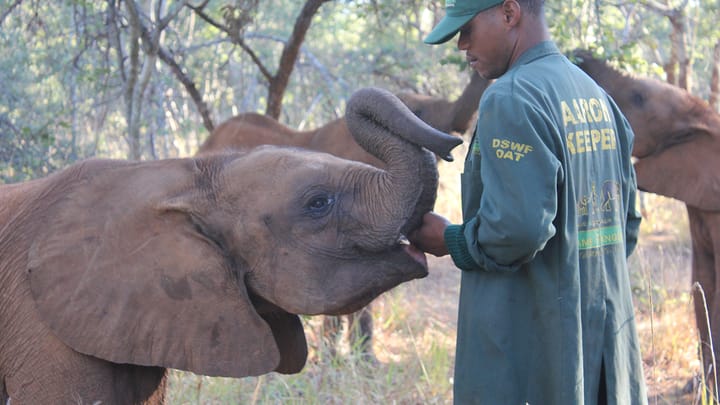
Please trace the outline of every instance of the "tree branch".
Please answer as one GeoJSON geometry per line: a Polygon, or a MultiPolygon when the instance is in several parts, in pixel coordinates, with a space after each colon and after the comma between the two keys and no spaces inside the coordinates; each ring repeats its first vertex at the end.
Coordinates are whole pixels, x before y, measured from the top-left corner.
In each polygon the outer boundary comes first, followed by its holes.
{"type": "Polygon", "coordinates": [[[16,0],[11,4],[9,5],[7,9],[0,13],[0,28],[4,22],[4,21],[11,12],[22,3],[22,0],[16,0]]]}
{"type": "Polygon", "coordinates": [[[308,0],[305,4],[300,14],[296,20],[294,28],[286,46],[284,47],[275,77],[270,82],[266,115],[278,119],[281,113],[283,96],[299,52],[300,47],[311,24],[312,19],[320,7],[329,0],[308,0]]]}
{"type": "Polygon", "coordinates": [[[208,1],[205,1],[201,6],[194,6],[188,5],[198,16],[209,24],[228,35],[232,43],[238,46],[247,53],[258,68],[263,76],[270,82],[273,78],[273,75],[267,67],[263,63],[259,57],[247,44],[240,35],[238,31],[232,29],[228,26],[218,22],[204,12],[204,8],[208,1]]]}
{"type": "MultiPolygon", "coordinates": [[[[204,127],[210,132],[214,129],[214,125],[211,113],[201,94],[197,88],[193,80],[185,73],[180,65],[175,60],[170,52],[161,46],[159,40],[161,32],[161,28],[167,27],[169,23],[180,11],[183,5],[193,9],[193,6],[189,5],[186,0],[173,6],[174,8],[169,11],[165,17],[160,18],[158,9],[158,18],[157,29],[151,32],[147,27],[140,23],[140,31],[145,51],[150,55],[156,56],[167,65],[172,73],[183,86],[193,101],[202,119],[204,127]]],[[[206,0],[201,7],[208,3],[206,0]]]]}
{"type": "Polygon", "coordinates": [[[185,88],[188,93],[195,104],[202,118],[204,127],[211,133],[214,128],[214,126],[210,111],[194,83],[182,69],[167,50],[162,47],[158,47],[158,56],[170,69],[173,74],[181,83],[185,88]]]}

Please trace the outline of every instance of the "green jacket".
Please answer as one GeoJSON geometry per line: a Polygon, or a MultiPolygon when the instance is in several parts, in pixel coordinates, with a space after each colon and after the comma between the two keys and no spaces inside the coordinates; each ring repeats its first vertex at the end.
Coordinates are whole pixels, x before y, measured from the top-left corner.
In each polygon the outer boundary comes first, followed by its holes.
{"type": "Polygon", "coordinates": [[[558,52],[553,42],[544,42],[525,52],[504,75],[487,89],[480,102],[478,124],[468,152],[462,177],[463,225],[449,225],[444,238],[455,264],[463,270],[460,294],[454,395],[455,403],[556,405],[597,404],[601,367],[605,369],[608,404],[647,404],[647,400],[626,259],[635,247],[640,219],[635,207],[636,179],[630,156],[634,133],[614,102],[597,84],[558,52]]]}

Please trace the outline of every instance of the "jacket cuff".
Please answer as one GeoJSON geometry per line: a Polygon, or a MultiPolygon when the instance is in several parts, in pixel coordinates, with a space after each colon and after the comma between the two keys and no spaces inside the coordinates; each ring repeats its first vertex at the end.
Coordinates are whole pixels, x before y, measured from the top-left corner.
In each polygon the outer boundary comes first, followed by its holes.
{"type": "Polygon", "coordinates": [[[457,267],[463,270],[471,270],[477,267],[468,249],[464,234],[464,225],[448,225],[444,232],[444,237],[445,243],[453,261],[457,267]]]}

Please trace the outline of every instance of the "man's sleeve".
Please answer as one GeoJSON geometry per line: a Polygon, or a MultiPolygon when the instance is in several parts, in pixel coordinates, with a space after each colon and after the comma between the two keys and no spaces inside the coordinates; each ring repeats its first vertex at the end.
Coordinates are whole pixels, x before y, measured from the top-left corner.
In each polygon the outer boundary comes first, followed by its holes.
{"type": "Polygon", "coordinates": [[[556,232],[553,222],[558,210],[558,185],[562,180],[561,164],[552,149],[557,147],[557,129],[551,127],[545,114],[525,101],[510,97],[508,93],[495,92],[486,97],[481,105],[475,142],[469,153],[479,153],[481,161],[480,172],[472,174],[482,181],[483,190],[479,209],[474,216],[461,225],[451,225],[445,231],[445,241],[451,256],[458,267],[464,270],[515,271],[522,264],[530,261],[556,232]]]}

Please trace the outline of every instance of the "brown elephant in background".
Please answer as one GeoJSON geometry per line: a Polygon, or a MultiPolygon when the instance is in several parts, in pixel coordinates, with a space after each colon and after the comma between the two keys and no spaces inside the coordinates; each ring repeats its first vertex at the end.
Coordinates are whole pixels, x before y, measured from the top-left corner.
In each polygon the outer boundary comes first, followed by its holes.
{"type": "Polygon", "coordinates": [[[711,341],[715,349],[714,358],[720,361],[720,348],[720,115],[703,100],[680,88],[659,80],[636,77],[613,68],[605,61],[595,58],[587,51],[575,51],[576,63],[602,86],[612,97],[626,116],[635,134],[633,153],[639,189],[683,201],[687,208],[692,246],[692,280],[700,285],[704,292],[709,314],[710,328],[708,332],[703,298],[696,291],[694,300],[696,320],[700,333],[705,371],[709,371],[712,360],[711,341]]]}
{"type": "MultiPolygon", "coordinates": [[[[229,149],[248,148],[269,144],[294,146],[329,153],[342,158],[363,162],[382,168],[383,163],[360,147],[351,135],[344,117],[332,121],[321,127],[312,130],[298,131],[288,127],[269,117],[254,113],[243,113],[229,119],[218,126],[200,147],[198,154],[203,155],[229,149]]],[[[415,115],[437,130],[461,136],[467,131],[475,119],[480,97],[490,82],[473,72],[470,81],[458,98],[452,101],[411,92],[401,92],[396,95],[415,115]]],[[[372,317],[371,308],[367,307],[356,313],[349,315],[347,321],[350,347],[358,349],[360,354],[369,359],[375,359],[372,350],[372,317]]],[[[331,352],[335,353],[335,344],[341,329],[341,318],[325,317],[324,322],[324,334],[331,352]]]]}
{"type": "MultiPolygon", "coordinates": [[[[255,113],[241,113],[219,124],[200,147],[198,153],[200,155],[231,149],[245,149],[267,144],[294,146],[329,153],[342,158],[359,161],[380,167],[383,163],[360,147],[351,135],[344,116],[332,121],[319,128],[303,131],[298,131],[290,128],[270,117],[255,113]]],[[[470,81],[458,98],[454,101],[408,92],[401,92],[396,95],[413,113],[432,127],[443,132],[461,135],[466,132],[474,120],[480,97],[490,83],[473,72],[470,81]]]]}
{"type": "Polygon", "coordinates": [[[417,118],[392,94],[376,89],[362,89],[348,101],[348,124],[360,143],[385,164],[386,170],[312,151],[272,146],[192,158],[142,162],[94,159],[80,162],[42,179],[0,186],[0,403],[25,404],[88,403],[119,404],[164,402],[166,367],[212,376],[243,377],[271,372],[296,373],[304,367],[308,350],[299,314],[343,314],[359,310],[383,292],[403,282],[428,275],[425,255],[407,244],[404,235],[422,222],[422,214],[433,207],[437,185],[437,166],[432,151],[445,157],[461,140],[432,129],[417,118]]]}

